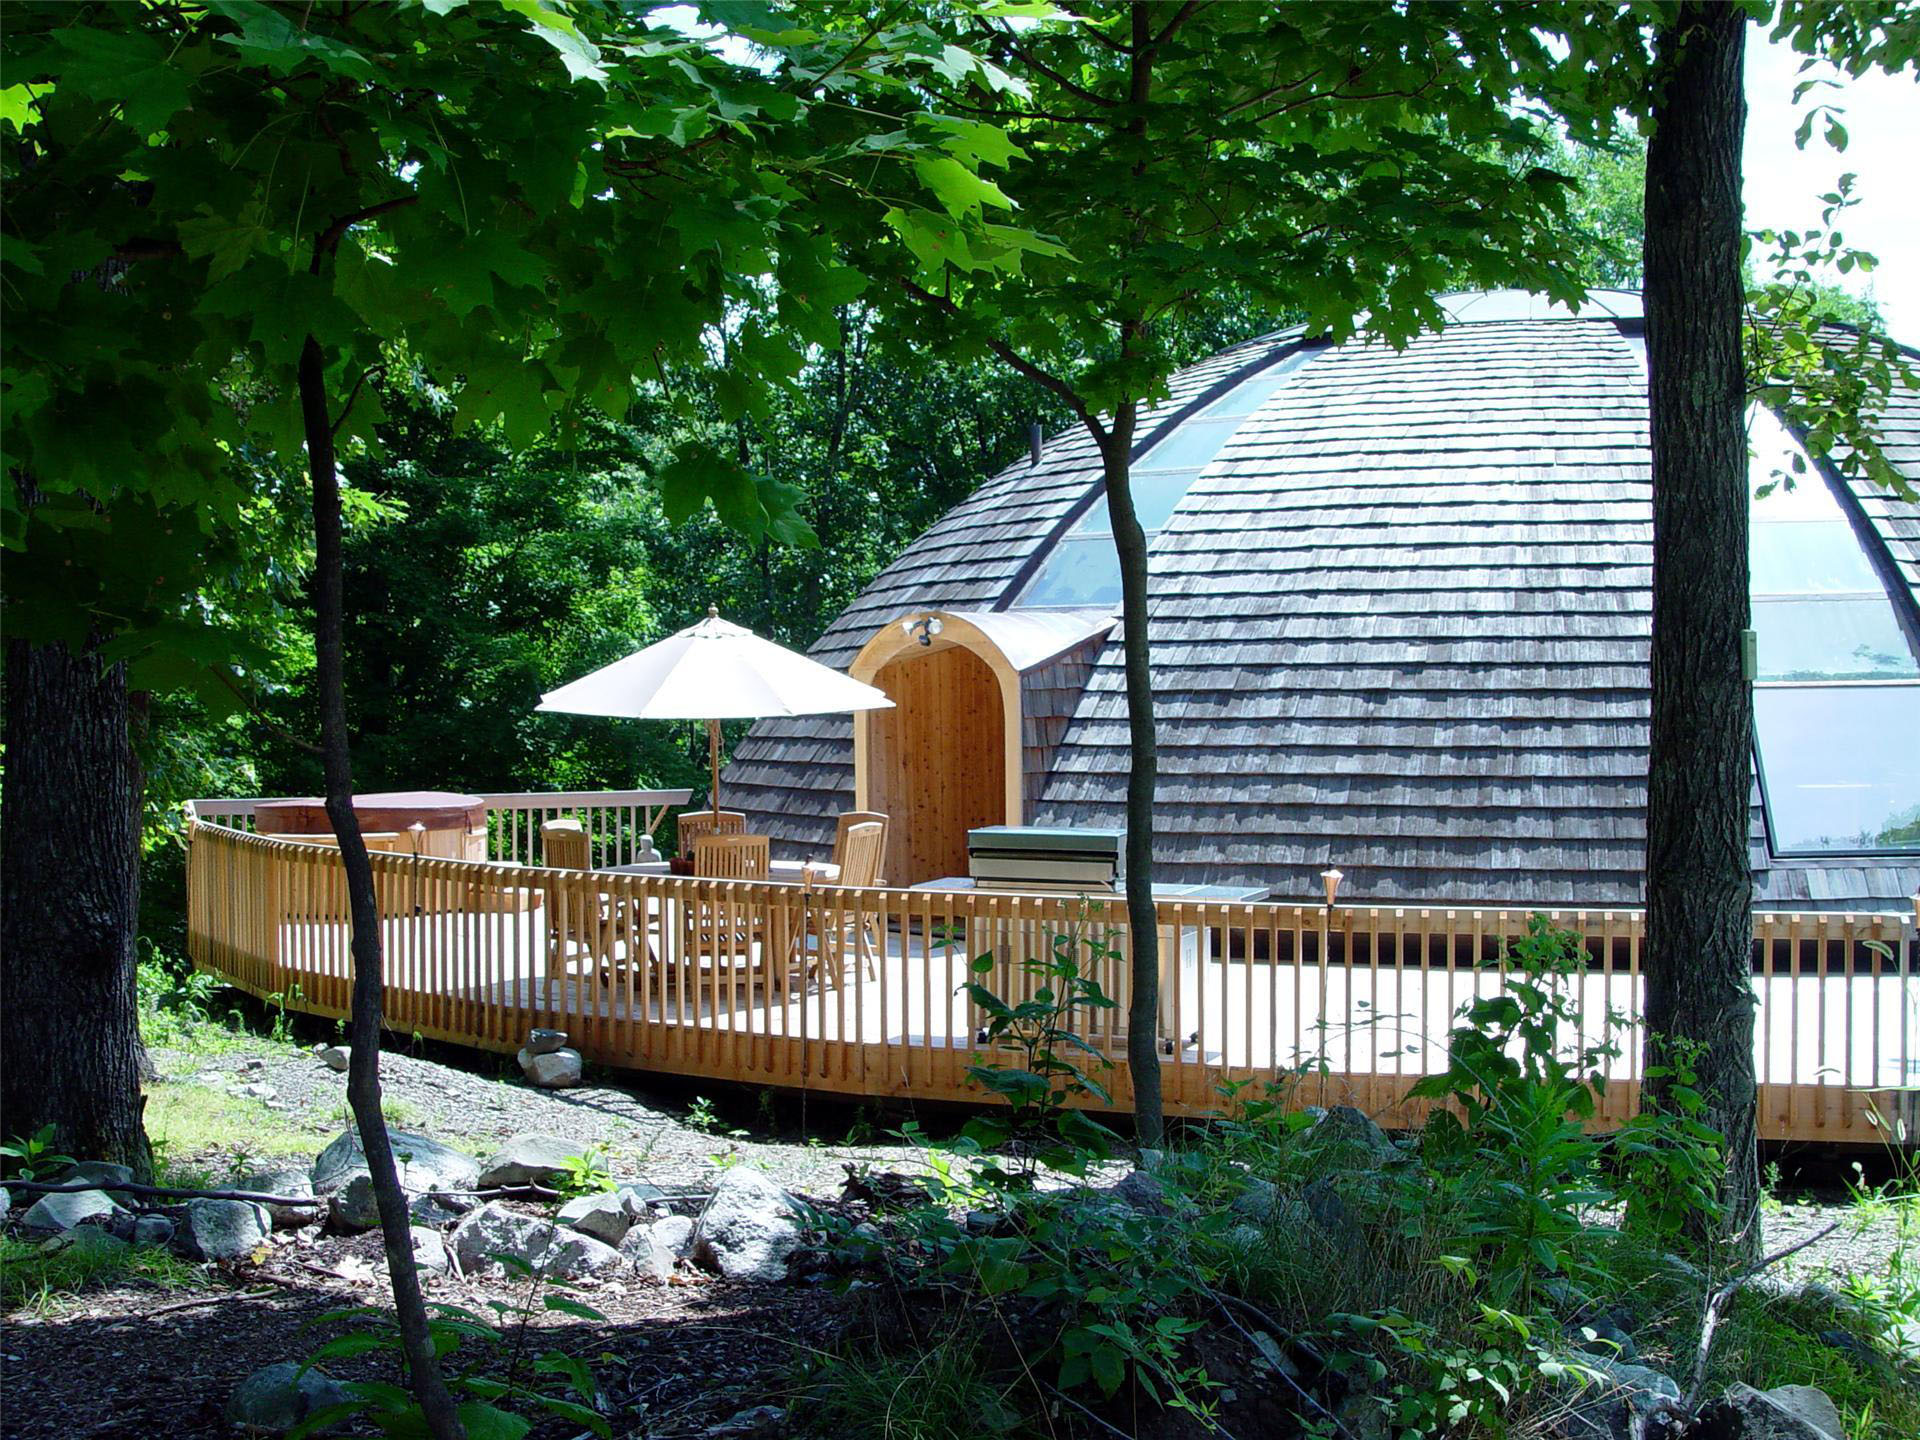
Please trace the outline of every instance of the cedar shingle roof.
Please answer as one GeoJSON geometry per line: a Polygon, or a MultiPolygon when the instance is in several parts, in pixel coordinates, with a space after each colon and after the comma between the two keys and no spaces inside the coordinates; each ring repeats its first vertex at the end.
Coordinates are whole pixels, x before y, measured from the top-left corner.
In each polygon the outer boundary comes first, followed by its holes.
{"type": "MultiPolygon", "coordinates": [[[[1376,343],[1320,349],[1248,420],[1192,487],[1153,547],[1150,586],[1160,744],[1157,864],[1168,881],[1270,885],[1289,898],[1316,895],[1318,870],[1337,863],[1351,901],[1635,905],[1642,900],[1651,538],[1644,362],[1619,323],[1604,317],[1492,319],[1455,325],[1397,351],[1376,343]]],[[[880,626],[913,610],[1005,608],[1025,564],[1047,547],[1098,482],[1097,456],[1077,430],[997,476],[923,535],[834,624],[811,653],[842,667],[880,626]]],[[[764,721],[740,747],[725,793],[780,841],[824,847],[853,792],[849,720],[764,721]]],[[[1120,825],[1128,757],[1119,628],[1100,647],[1072,716],[1050,741],[1051,770],[1029,785],[1035,824],[1120,825]]],[[[1778,907],[1888,907],[1920,888],[1920,862],[1772,860],[1756,790],[1753,847],[1757,900],[1778,907]]],[[[1292,333],[1241,345],[1177,376],[1155,428],[1174,422],[1233,379],[1298,344],[1292,333]]],[[[1920,506],[1861,489],[1859,505],[1912,593],[1920,588],[1920,506]]],[[[1897,465],[1920,483],[1920,397],[1902,394],[1886,419],[1886,444],[1897,465]]]]}

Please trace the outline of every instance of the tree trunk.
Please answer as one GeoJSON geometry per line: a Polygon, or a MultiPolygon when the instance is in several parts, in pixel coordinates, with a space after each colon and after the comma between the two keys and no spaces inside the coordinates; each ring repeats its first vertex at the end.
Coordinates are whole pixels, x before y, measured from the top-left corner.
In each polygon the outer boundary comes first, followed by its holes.
{"type": "Polygon", "coordinates": [[[311,478],[316,552],[314,586],[317,689],[320,697],[325,803],[345,870],[350,915],[353,976],[348,1099],[365,1156],[380,1218],[383,1245],[411,1384],[434,1440],[466,1440],[435,1354],[413,1254],[407,1198],[400,1187],[382,1109],[378,1069],[383,1006],[382,947],[372,869],[353,807],[349,739],[344,697],[344,597],[341,502],[321,347],[310,335],[305,340],[298,367],[299,390],[311,478]]]}
{"type": "Polygon", "coordinates": [[[1121,579],[1123,639],[1130,745],[1130,760],[1126,807],[1126,891],[1131,952],[1127,1047],[1137,1135],[1141,1146],[1158,1147],[1165,1138],[1158,1027],[1159,991],[1159,934],[1153,895],[1153,812],[1157,775],[1157,745],[1147,609],[1147,544],[1130,492],[1130,455],[1136,407],[1130,402],[1119,408],[1112,427],[1100,439],[1105,487],[1121,579]]]}
{"type": "MultiPolygon", "coordinates": [[[[1741,181],[1745,12],[1729,3],[1688,3],[1659,38],[1658,87],[1646,174],[1645,280],[1653,476],[1653,594],[1647,868],[1646,1059],[1650,1068],[1690,1057],[1707,1110],[1701,1118],[1725,1137],[1723,1211],[1717,1239],[1749,1252],[1758,1248],[1751,872],[1748,851],[1752,695],[1742,660],[1742,633],[1749,624],[1748,476],[1742,348],[1741,181]]],[[[1647,1084],[1647,1103],[1661,1105],[1667,1083],[1656,1077],[1647,1084]]]]}
{"type": "Polygon", "coordinates": [[[0,816],[0,952],[5,995],[0,996],[0,1127],[24,1137],[52,1124],[55,1152],[127,1164],[141,1181],[151,1177],[151,1153],[142,1127],[141,1064],[134,943],[138,898],[139,777],[129,727],[129,702],[124,665],[103,666],[92,647],[76,655],[65,644],[8,640],[5,659],[5,781],[0,816]]]}

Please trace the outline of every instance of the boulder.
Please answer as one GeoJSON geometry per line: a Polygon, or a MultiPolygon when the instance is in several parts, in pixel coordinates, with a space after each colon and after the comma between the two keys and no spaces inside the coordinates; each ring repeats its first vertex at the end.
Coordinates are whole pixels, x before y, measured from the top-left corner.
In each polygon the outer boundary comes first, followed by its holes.
{"type": "Polygon", "coordinates": [[[133,1243],[142,1245],[165,1246],[171,1244],[175,1236],[177,1227],[172,1219],[162,1215],[149,1214],[138,1217],[134,1222],[132,1232],[133,1243]]]}
{"type": "Polygon", "coordinates": [[[65,1184],[84,1183],[109,1190],[118,1185],[131,1184],[136,1179],[131,1167],[112,1162],[98,1161],[86,1161],[73,1166],[60,1176],[57,1183],[65,1184]]]}
{"type": "Polygon", "coordinates": [[[537,1027],[530,1030],[523,1052],[527,1056],[537,1056],[554,1053],[565,1047],[569,1037],[567,1031],[537,1027]]]}
{"type": "Polygon", "coordinates": [[[1171,1191],[1161,1179],[1145,1170],[1135,1168],[1103,1192],[1109,1200],[1135,1212],[1162,1217],[1193,1210],[1192,1201],[1171,1191]]]}
{"type": "Polygon", "coordinates": [[[512,1138],[479,1169],[478,1188],[532,1185],[550,1186],[568,1173],[568,1163],[591,1147],[582,1142],[544,1134],[522,1134],[512,1138]]]}
{"type": "Polygon", "coordinates": [[[620,1253],[592,1237],[561,1229],[548,1220],[507,1209],[497,1202],[489,1202],[465,1216],[453,1231],[449,1241],[465,1272],[472,1273],[498,1266],[501,1255],[522,1262],[542,1274],[562,1278],[600,1271],[620,1264],[620,1253]]]}
{"type": "Polygon", "coordinates": [[[1712,1440],[1845,1440],[1847,1431],[1832,1400],[1823,1391],[1810,1386],[1786,1385],[1763,1391],[1738,1383],[1729,1388],[1722,1400],[1702,1411],[1695,1433],[1712,1440]]]}
{"type": "Polygon", "coordinates": [[[104,1261],[129,1248],[129,1241],[96,1224],[86,1224],[77,1226],[48,1238],[40,1247],[44,1253],[57,1253],[71,1251],[92,1261],[104,1261]]]}
{"type": "Polygon", "coordinates": [[[664,1284],[668,1282],[692,1235],[693,1223],[685,1217],[671,1216],[652,1223],[638,1223],[628,1230],[619,1247],[620,1256],[640,1275],[664,1284]]]}
{"type": "Polygon", "coordinates": [[[252,1172],[235,1181],[231,1188],[252,1193],[289,1197],[303,1203],[265,1205],[275,1229],[295,1229],[321,1220],[326,1207],[315,1195],[309,1171],[295,1166],[287,1166],[252,1172]]]}
{"type": "Polygon", "coordinates": [[[1568,1440],[1628,1440],[1645,1432],[1645,1417],[1664,1402],[1678,1402],[1682,1395],[1675,1380],[1661,1372],[1604,1355],[1575,1351],[1566,1358],[1588,1373],[1588,1383],[1571,1397],[1569,1406],[1559,1423],[1559,1433],[1568,1440]]]}
{"type": "Polygon", "coordinates": [[[10,1213],[11,1209],[11,1197],[6,1188],[0,1186],[0,1222],[4,1222],[10,1213]]]}
{"type": "Polygon", "coordinates": [[[1326,1159],[1345,1169],[1377,1169],[1400,1157],[1401,1153],[1382,1129],[1361,1111],[1350,1105],[1337,1105],[1325,1110],[1303,1134],[1308,1143],[1326,1159]]]}
{"type": "MultiPolygon", "coordinates": [[[[471,1203],[464,1193],[478,1187],[479,1165],[470,1157],[426,1136],[393,1129],[389,1134],[401,1187],[415,1198],[430,1192],[441,1192],[438,1204],[455,1212],[464,1211],[471,1203]]],[[[367,1165],[357,1132],[349,1131],[339,1136],[316,1158],[310,1174],[313,1193],[329,1200],[333,1224],[345,1230],[365,1230],[378,1223],[367,1165]]]]}
{"type": "Polygon", "coordinates": [[[330,1070],[343,1073],[349,1069],[351,1062],[351,1050],[349,1046],[338,1044],[327,1044],[316,1047],[315,1054],[330,1070]]]}
{"type": "Polygon", "coordinates": [[[580,1084],[583,1077],[583,1059],[579,1052],[570,1048],[563,1048],[543,1053],[536,1053],[524,1048],[517,1053],[517,1059],[524,1075],[530,1084],[542,1088],[568,1088],[580,1084]]]}
{"type": "Polygon", "coordinates": [[[26,1211],[21,1222],[27,1229],[60,1234],[82,1223],[105,1221],[120,1213],[123,1208],[100,1189],[72,1192],[46,1193],[26,1211]]]}
{"type": "Polygon", "coordinates": [[[785,1191],[761,1173],[740,1165],[726,1170],[698,1219],[693,1233],[692,1254],[697,1263],[727,1278],[762,1283],[776,1283],[786,1279],[788,1259],[803,1243],[799,1206],[785,1191]]]}
{"type": "Polygon", "coordinates": [[[1267,1227],[1302,1233],[1313,1218],[1306,1206],[1297,1198],[1283,1193],[1273,1182],[1254,1176],[1248,1180],[1244,1189],[1234,1197],[1229,1208],[1239,1220],[1267,1227]]]}
{"type": "Polygon", "coordinates": [[[410,1229],[411,1245],[416,1268],[423,1272],[440,1274],[447,1273],[451,1267],[450,1256],[445,1242],[437,1230],[415,1224],[410,1229]]]}
{"type": "Polygon", "coordinates": [[[272,1223],[265,1207],[241,1201],[202,1198],[188,1201],[184,1209],[184,1240],[194,1254],[206,1260],[239,1260],[247,1257],[268,1239],[272,1223]]]}
{"type": "Polygon", "coordinates": [[[613,1246],[618,1246],[636,1221],[645,1216],[644,1203],[625,1190],[577,1197],[563,1205],[556,1216],[557,1222],[613,1246]]]}
{"type": "Polygon", "coordinates": [[[556,1227],[551,1234],[549,1245],[536,1264],[536,1268],[544,1275],[561,1278],[600,1273],[623,1265],[623,1258],[617,1249],[588,1235],[556,1227]]]}
{"type": "Polygon", "coordinates": [[[245,1378],[232,1393],[225,1408],[228,1421],[245,1432],[258,1435],[277,1435],[286,1433],[317,1412],[354,1399],[344,1385],[316,1369],[303,1370],[297,1362],[284,1361],[257,1370],[245,1378]]]}

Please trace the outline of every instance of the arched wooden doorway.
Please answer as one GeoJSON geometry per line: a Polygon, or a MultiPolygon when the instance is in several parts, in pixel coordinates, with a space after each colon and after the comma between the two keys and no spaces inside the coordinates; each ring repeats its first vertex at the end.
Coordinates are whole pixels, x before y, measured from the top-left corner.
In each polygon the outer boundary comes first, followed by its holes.
{"type": "Polygon", "coordinates": [[[884,812],[891,818],[885,876],[890,884],[903,885],[967,873],[967,832],[974,827],[1007,823],[1006,726],[1002,682],[987,662],[967,649],[951,644],[924,647],[914,644],[881,665],[870,681],[896,702],[894,709],[869,712],[860,719],[865,725],[864,807],[884,812]]]}

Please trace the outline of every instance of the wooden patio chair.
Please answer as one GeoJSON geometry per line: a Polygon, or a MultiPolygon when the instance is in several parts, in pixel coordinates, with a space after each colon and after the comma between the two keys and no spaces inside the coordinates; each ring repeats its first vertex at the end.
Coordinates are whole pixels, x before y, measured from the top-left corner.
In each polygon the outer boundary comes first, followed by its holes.
{"type": "Polygon", "coordinates": [[[681,855],[693,858],[698,839],[716,834],[737,835],[745,833],[746,818],[744,812],[702,810],[682,812],[676,823],[681,855]]]}
{"type": "MultiPolygon", "coordinates": [[[[564,978],[574,955],[584,954],[603,984],[609,984],[617,961],[616,944],[635,935],[630,918],[619,913],[610,896],[598,891],[587,892],[588,898],[583,904],[579,887],[566,887],[550,878],[544,884],[549,929],[548,978],[564,978]],[[563,887],[569,892],[567,903],[562,902],[563,887]]],[[[541,828],[542,855],[547,870],[587,871],[591,868],[589,838],[578,820],[562,819],[544,823],[541,828]]]]}
{"type": "MultiPolygon", "coordinates": [[[[682,906],[688,955],[717,964],[752,959],[756,945],[764,951],[767,923],[764,911],[751,905],[744,910],[737,902],[718,902],[695,896],[682,906]]],[[[693,842],[693,867],[697,877],[728,881],[767,882],[771,875],[770,836],[724,833],[702,835],[693,842]]]]}
{"type": "MultiPolygon", "coordinates": [[[[796,936],[790,965],[815,938],[822,953],[814,956],[808,971],[824,969],[825,976],[837,989],[842,983],[847,954],[851,951],[865,965],[869,978],[877,978],[877,965],[883,953],[879,914],[856,894],[848,907],[822,916],[817,932],[796,936]]],[[[849,825],[835,851],[841,865],[837,885],[843,889],[866,890],[876,886],[886,826],[882,822],[866,821],[849,825]]]]}
{"type": "MultiPolygon", "coordinates": [[[[884,865],[885,845],[891,818],[884,812],[855,810],[840,813],[836,819],[836,831],[832,859],[836,865],[842,863],[845,843],[848,832],[857,825],[873,823],[882,826],[881,844],[882,864],[884,865]]],[[[884,885],[885,881],[882,876],[876,875],[873,884],[884,885]]]]}

